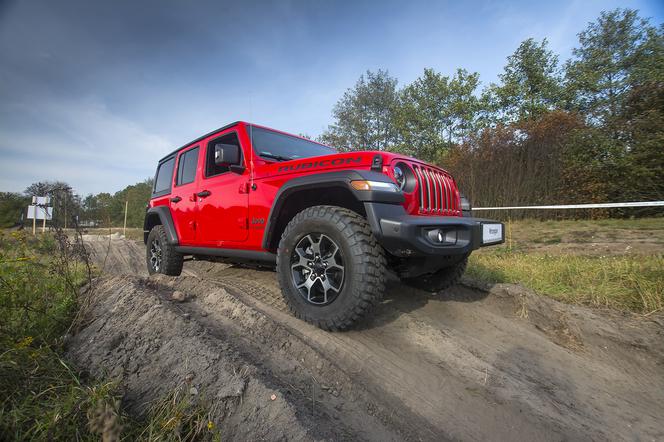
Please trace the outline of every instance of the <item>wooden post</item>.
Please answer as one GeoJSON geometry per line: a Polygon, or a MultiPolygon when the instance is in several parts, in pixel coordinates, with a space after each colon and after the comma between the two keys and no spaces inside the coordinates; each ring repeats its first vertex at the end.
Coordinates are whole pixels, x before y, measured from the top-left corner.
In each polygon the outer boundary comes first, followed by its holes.
{"type": "Polygon", "coordinates": [[[33,236],[37,235],[36,234],[36,207],[35,205],[35,210],[33,212],[33,236]]]}
{"type": "Polygon", "coordinates": [[[127,237],[126,236],[126,226],[127,220],[128,204],[128,200],[126,200],[125,205],[124,223],[123,228],[123,236],[127,237]]]}
{"type": "Polygon", "coordinates": [[[42,207],[42,209],[44,213],[43,224],[42,229],[42,233],[45,233],[46,225],[46,219],[47,215],[46,208],[44,207],[42,207]]]}

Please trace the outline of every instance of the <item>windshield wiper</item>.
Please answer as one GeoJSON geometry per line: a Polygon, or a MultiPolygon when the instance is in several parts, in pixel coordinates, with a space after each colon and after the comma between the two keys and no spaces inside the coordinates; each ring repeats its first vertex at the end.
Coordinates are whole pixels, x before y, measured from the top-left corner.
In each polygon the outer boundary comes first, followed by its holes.
{"type": "Polygon", "coordinates": [[[293,159],[285,156],[274,154],[267,152],[261,152],[260,151],[259,156],[277,160],[280,161],[289,161],[293,159]]]}

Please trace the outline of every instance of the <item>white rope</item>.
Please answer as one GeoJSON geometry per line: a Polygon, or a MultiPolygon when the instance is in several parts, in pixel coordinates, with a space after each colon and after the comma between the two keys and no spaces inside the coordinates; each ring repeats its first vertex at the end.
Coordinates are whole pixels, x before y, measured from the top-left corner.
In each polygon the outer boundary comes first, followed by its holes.
{"type": "Polygon", "coordinates": [[[650,201],[646,202],[633,202],[611,203],[585,204],[561,205],[524,206],[498,207],[473,207],[472,210],[520,210],[535,209],[539,210],[546,209],[579,209],[602,208],[612,208],[635,207],[651,207],[664,206],[664,201],[650,201]]]}

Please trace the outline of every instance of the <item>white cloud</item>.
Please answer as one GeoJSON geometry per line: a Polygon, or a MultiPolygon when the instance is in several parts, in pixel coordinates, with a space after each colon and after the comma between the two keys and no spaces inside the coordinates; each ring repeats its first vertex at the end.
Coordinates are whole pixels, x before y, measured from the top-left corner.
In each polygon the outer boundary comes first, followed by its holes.
{"type": "Polygon", "coordinates": [[[45,100],[41,97],[37,104],[24,102],[11,106],[11,110],[40,130],[25,131],[21,128],[0,127],[3,133],[0,144],[3,159],[0,165],[0,183],[2,190],[21,190],[33,182],[45,179],[59,179],[70,183],[77,191],[82,193],[119,190],[142,179],[152,175],[158,159],[173,148],[173,144],[163,136],[146,131],[142,126],[113,113],[99,100],[90,97],[78,100],[45,100]]]}

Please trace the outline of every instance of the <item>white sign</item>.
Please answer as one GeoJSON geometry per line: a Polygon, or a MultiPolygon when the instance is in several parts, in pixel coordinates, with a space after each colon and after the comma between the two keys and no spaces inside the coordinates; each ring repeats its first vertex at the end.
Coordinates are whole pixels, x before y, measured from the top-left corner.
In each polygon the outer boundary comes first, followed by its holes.
{"type": "Polygon", "coordinates": [[[43,207],[32,205],[28,206],[27,219],[35,219],[42,220],[44,219],[48,220],[52,220],[53,212],[53,207],[43,207]]]}
{"type": "Polygon", "coordinates": [[[486,223],[482,224],[483,230],[483,243],[485,244],[499,242],[503,241],[503,228],[502,224],[497,224],[499,223],[493,224],[486,223]]]}
{"type": "Polygon", "coordinates": [[[32,199],[32,203],[33,205],[42,206],[48,206],[50,203],[50,197],[48,196],[33,196],[32,199]]]}

